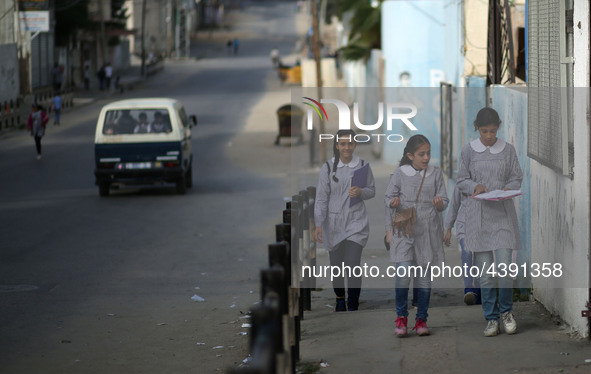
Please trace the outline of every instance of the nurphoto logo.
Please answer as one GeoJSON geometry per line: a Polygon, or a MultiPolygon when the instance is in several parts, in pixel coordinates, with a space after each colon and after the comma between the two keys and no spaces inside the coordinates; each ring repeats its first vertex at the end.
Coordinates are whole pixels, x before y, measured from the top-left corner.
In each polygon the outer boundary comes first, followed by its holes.
{"type": "MultiPolygon", "coordinates": [[[[353,103],[353,123],[357,129],[370,132],[379,130],[384,125],[384,108],[386,112],[386,128],[388,132],[392,132],[394,120],[399,120],[411,131],[419,131],[410,120],[417,115],[417,107],[409,103],[378,103],[378,110],[376,123],[368,125],[361,123],[359,116],[359,106],[357,102],[353,103]]],[[[302,102],[310,108],[307,111],[307,130],[313,130],[313,120],[314,112],[317,113],[321,121],[328,121],[328,116],[324,106],[321,104],[331,104],[335,105],[338,113],[338,118],[339,130],[350,130],[352,126],[351,123],[351,114],[349,106],[343,101],[336,99],[321,99],[318,101],[308,97],[301,97],[306,100],[302,102]]],[[[363,143],[368,142],[375,137],[379,143],[383,137],[387,142],[402,142],[405,138],[400,134],[372,133],[371,135],[367,134],[358,134],[354,136],[354,141],[363,143]]],[[[334,139],[335,135],[327,133],[319,134],[319,142],[334,139]]]]}

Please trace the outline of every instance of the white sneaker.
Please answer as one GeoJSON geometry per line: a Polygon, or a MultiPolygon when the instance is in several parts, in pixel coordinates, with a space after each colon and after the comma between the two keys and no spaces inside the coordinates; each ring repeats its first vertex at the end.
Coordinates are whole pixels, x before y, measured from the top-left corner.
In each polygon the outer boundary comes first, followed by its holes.
{"type": "Polygon", "coordinates": [[[495,336],[499,334],[500,333],[499,324],[497,320],[489,320],[486,327],[484,331],[484,336],[489,337],[495,336]]]}
{"type": "Polygon", "coordinates": [[[501,315],[501,319],[505,333],[509,334],[513,334],[516,333],[517,328],[517,324],[513,316],[512,312],[506,312],[501,315]]]}

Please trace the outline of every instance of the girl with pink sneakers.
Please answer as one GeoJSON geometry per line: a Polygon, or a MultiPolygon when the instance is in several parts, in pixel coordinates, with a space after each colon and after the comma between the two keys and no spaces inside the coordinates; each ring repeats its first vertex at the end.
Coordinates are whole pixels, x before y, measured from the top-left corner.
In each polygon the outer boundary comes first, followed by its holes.
{"type": "Polygon", "coordinates": [[[442,213],[448,204],[448,199],[441,169],[435,166],[429,166],[431,148],[428,139],[422,135],[414,135],[408,141],[398,168],[394,172],[391,178],[385,195],[386,215],[386,239],[390,246],[390,261],[396,263],[396,285],[395,298],[397,319],[396,320],[395,334],[400,337],[407,336],[408,298],[410,280],[414,277],[414,287],[417,291],[417,311],[414,329],[419,336],[430,335],[427,325],[428,311],[431,291],[430,266],[444,262],[442,213]],[[416,222],[409,232],[393,226],[395,214],[414,206],[416,211],[416,222]]]}

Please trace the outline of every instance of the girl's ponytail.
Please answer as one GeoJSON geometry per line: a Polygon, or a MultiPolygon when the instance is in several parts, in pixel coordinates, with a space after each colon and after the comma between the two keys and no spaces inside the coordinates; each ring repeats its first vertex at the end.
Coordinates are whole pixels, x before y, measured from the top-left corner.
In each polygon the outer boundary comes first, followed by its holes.
{"type": "Polygon", "coordinates": [[[354,131],[349,129],[350,130],[340,130],[336,133],[334,142],[333,143],[333,150],[334,160],[332,170],[332,180],[338,184],[339,180],[336,176],[336,172],[340,158],[340,153],[337,148],[337,144],[340,138],[349,135],[353,142],[356,134],[354,131]]]}

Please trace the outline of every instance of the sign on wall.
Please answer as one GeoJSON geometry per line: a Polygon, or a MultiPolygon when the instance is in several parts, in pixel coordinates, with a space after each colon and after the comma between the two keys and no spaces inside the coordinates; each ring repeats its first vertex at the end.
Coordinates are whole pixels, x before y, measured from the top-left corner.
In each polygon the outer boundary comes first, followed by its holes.
{"type": "Polygon", "coordinates": [[[47,10],[49,9],[48,4],[48,0],[20,0],[18,1],[19,11],[40,11],[47,10]]]}
{"type": "Polygon", "coordinates": [[[50,19],[49,11],[27,11],[25,12],[19,12],[20,23],[21,25],[21,29],[25,31],[38,32],[49,32],[49,17],[50,19]]]}

